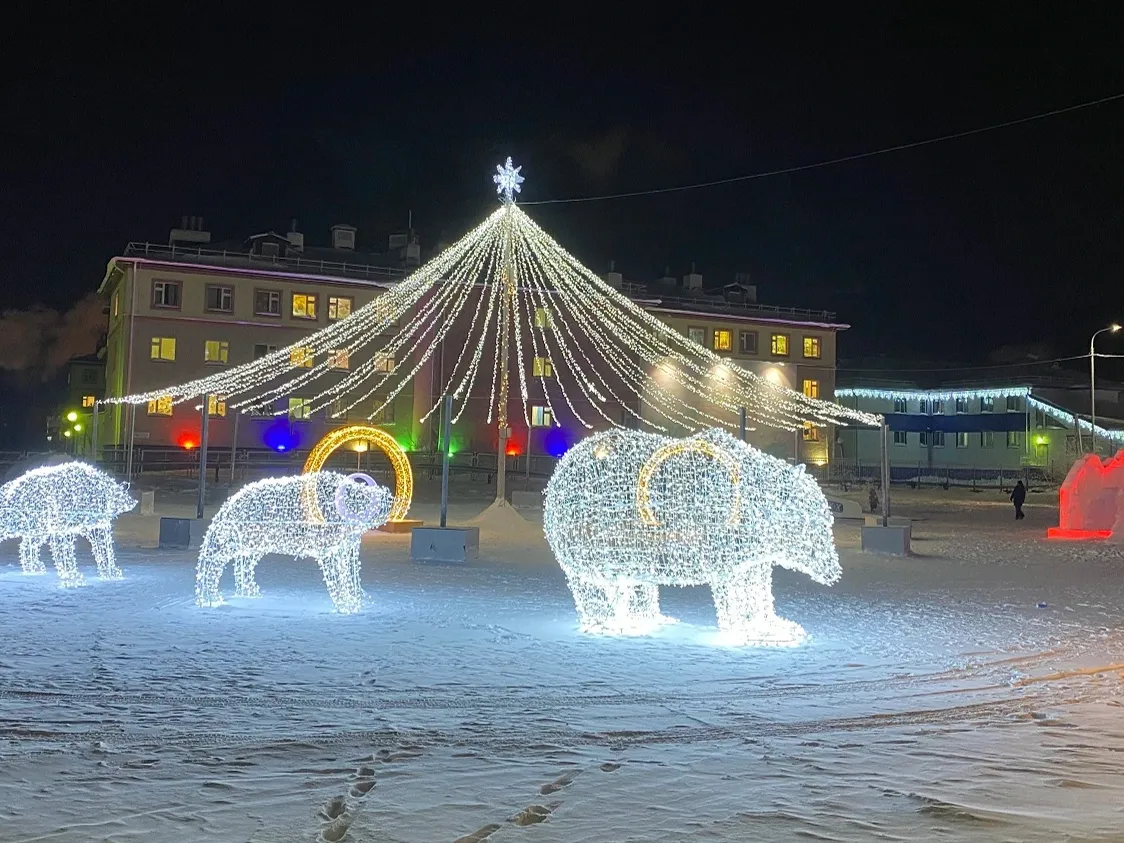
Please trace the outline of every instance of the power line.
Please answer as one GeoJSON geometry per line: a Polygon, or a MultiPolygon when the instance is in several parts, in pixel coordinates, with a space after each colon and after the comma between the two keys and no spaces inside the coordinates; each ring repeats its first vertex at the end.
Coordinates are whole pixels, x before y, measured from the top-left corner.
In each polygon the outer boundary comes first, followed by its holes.
{"type": "Polygon", "coordinates": [[[521,205],[565,204],[637,197],[693,190],[811,170],[962,138],[1023,124],[1124,99],[1124,92],[1110,96],[1021,118],[923,140],[911,142],[813,163],[686,185],[593,196],[521,202],[521,205]]]}
{"type": "MultiPolygon", "coordinates": [[[[1003,364],[991,364],[979,366],[965,366],[934,368],[856,368],[842,366],[836,367],[835,371],[848,372],[882,373],[888,375],[899,373],[952,372],[964,372],[1046,365],[1075,360],[1088,359],[1089,353],[1043,360],[1003,364]]],[[[1108,356],[1097,353],[1097,357],[1108,356]]]]}

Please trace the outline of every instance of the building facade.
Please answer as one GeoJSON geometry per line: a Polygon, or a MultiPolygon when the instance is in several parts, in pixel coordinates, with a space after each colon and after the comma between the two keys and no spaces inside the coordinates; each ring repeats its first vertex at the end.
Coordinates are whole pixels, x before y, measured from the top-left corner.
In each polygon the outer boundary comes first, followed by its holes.
{"type": "MultiPolygon", "coordinates": [[[[218,368],[247,363],[346,317],[395,285],[421,259],[416,237],[392,237],[390,253],[375,255],[354,252],[356,229],[342,225],[332,228],[332,249],[305,249],[303,235],[268,233],[219,248],[199,225],[186,223],[171,234],[169,245],[133,244],[109,263],[100,291],[108,300],[109,322],[105,355],[107,397],[150,391],[210,375],[218,368]]],[[[707,293],[698,274],[642,285],[628,282],[612,271],[605,280],[675,330],[736,364],[808,396],[832,400],[835,386],[836,333],[847,328],[827,312],[777,308],[756,303],[756,289],[741,282],[707,293]]],[[[306,396],[282,397],[269,415],[252,416],[210,401],[209,445],[242,449],[307,450],[334,425],[363,421],[387,396],[374,395],[343,418],[309,412],[306,396]]],[[[453,329],[392,404],[376,419],[406,450],[437,450],[437,413],[420,421],[437,400],[468,339],[453,329]]],[[[194,406],[159,399],[137,408],[110,404],[101,416],[98,436],[102,448],[123,447],[129,440],[138,446],[195,448],[200,442],[200,411],[194,406]]],[[[563,418],[554,419],[542,393],[553,372],[553,361],[528,356],[524,361],[529,405],[525,419],[521,400],[513,400],[508,412],[513,426],[508,453],[558,456],[588,430],[563,418]]],[[[831,458],[832,430],[810,427],[799,433],[750,430],[750,441],[780,456],[823,465],[831,458]]],[[[469,407],[453,430],[453,450],[494,454],[498,434],[490,415],[488,384],[480,384],[468,397],[469,407]]],[[[341,359],[340,377],[360,361],[341,359]]],[[[296,367],[313,365],[309,357],[290,361],[296,367]]]]}
{"type": "MultiPolygon", "coordinates": [[[[836,400],[841,404],[885,415],[890,434],[890,461],[896,480],[913,471],[917,477],[953,477],[982,472],[1015,471],[1032,466],[1053,477],[1063,477],[1076,458],[1092,449],[1093,431],[1088,413],[1088,386],[1061,383],[1055,377],[1044,382],[940,387],[922,390],[908,385],[856,384],[837,389],[836,400]]],[[[1121,390],[1108,386],[1098,390],[1097,452],[1106,456],[1124,446],[1124,421],[1121,417],[1121,390]]],[[[880,432],[855,428],[838,428],[834,458],[837,465],[874,466],[880,461],[880,432]]]]}

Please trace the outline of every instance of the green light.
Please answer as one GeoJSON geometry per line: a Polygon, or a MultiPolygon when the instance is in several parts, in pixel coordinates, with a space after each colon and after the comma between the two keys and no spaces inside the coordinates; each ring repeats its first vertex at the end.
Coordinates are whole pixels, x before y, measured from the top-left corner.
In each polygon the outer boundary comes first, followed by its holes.
{"type": "Polygon", "coordinates": [[[63,432],[64,437],[71,438],[72,434],[70,430],[67,430],[63,432]]]}
{"type": "Polygon", "coordinates": [[[66,416],[67,421],[72,422],[77,421],[78,417],[78,413],[74,411],[69,411],[66,416]]]}
{"type": "Polygon", "coordinates": [[[1037,445],[1042,445],[1047,444],[1048,441],[1046,436],[1042,435],[1037,435],[1035,441],[1037,445]]]}
{"type": "Polygon", "coordinates": [[[80,424],[75,424],[73,428],[75,432],[81,432],[83,428],[84,427],[80,424]]]}

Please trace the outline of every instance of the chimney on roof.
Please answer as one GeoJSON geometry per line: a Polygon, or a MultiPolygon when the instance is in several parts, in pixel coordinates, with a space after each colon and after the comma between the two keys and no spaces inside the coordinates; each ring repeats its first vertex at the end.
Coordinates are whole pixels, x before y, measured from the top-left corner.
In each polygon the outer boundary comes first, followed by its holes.
{"type": "Polygon", "coordinates": [[[181,227],[172,229],[169,236],[169,245],[174,246],[178,244],[200,244],[209,243],[211,239],[210,232],[203,229],[203,217],[184,215],[181,218],[181,227]]]}
{"type": "Polygon", "coordinates": [[[344,224],[331,225],[332,243],[332,249],[349,250],[355,250],[355,237],[357,229],[353,226],[344,224]]]}
{"type": "Polygon", "coordinates": [[[696,265],[692,261],[690,273],[683,277],[683,288],[691,290],[701,290],[703,285],[703,280],[702,275],[696,272],[696,265]]]}
{"type": "Polygon", "coordinates": [[[303,251],[304,245],[304,234],[297,230],[297,221],[295,217],[291,221],[290,231],[285,235],[292,248],[297,251],[303,251]]]}

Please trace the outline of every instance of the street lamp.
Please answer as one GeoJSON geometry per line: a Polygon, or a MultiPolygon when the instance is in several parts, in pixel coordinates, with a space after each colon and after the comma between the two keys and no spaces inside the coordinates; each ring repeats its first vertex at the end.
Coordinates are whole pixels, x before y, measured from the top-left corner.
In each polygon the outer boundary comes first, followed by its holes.
{"type": "Polygon", "coordinates": [[[1095,400],[1095,361],[1096,357],[1094,347],[1095,340],[1098,335],[1102,333],[1117,333],[1121,328],[1121,324],[1114,323],[1109,326],[1096,331],[1092,336],[1090,340],[1090,374],[1091,406],[1091,433],[1092,453],[1096,455],[1096,423],[1095,400]]]}

